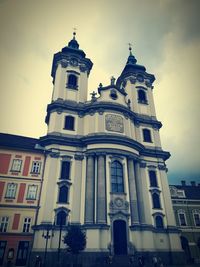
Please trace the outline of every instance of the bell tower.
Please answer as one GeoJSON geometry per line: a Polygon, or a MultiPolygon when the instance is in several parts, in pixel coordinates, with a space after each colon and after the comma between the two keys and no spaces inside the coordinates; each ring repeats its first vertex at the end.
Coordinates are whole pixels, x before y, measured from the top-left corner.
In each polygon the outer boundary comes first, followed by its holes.
{"type": "Polygon", "coordinates": [[[53,90],[52,101],[61,100],[68,100],[77,102],[84,102],[87,100],[88,78],[91,69],[93,64],[90,59],[86,58],[86,55],[83,50],[79,49],[79,45],[76,39],[76,32],[73,33],[73,39],[67,44],[69,45],[65,47],[59,52],[54,55],[51,75],[53,79],[54,88],[53,90]]]}
{"type": "Polygon", "coordinates": [[[156,118],[155,108],[154,104],[152,91],[153,87],[152,85],[155,80],[155,76],[146,72],[146,68],[144,66],[137,64],[137,61],[132,52],[131,44],[129,44],[129,49],[130,53],[128,57],[127,62],[122,72],[117,81],[117,85],[122,89],[124,89],[127,94],[127,100],[130,104],[131,110],[137,114],[146,115],[151,117],[156,118]]]}

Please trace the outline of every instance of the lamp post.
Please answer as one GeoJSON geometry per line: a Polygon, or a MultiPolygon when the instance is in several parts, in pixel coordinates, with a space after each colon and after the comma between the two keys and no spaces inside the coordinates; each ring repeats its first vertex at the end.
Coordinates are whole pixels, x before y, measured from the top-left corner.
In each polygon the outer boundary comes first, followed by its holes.
{"type": "Polygon", "coordinates": [[[63,210],[60,214],[59,221],[57,221],[57,222],[59,226],[59,239],[58,243],[57,258],[57,267],[60,267],[60,259],[61,245],[61,241],[62,233],[63,225],[66,225],[66,214],[63,210]]]}
{"type": "Polygon", "coordinates": [[[50,238],[54,236],[53,230],[52,233],[50,234],[51,229],[52,231],[53,229],[52,225],[50,224],[46,224],[44,227],[43,233],[42,236],[46,241],[45,244],[45,249],[44,258],[43,267],[47,266],[46,265],[46,257],[47,253],[48,241],[50,238]],[[46,229],[46,233],[45,231],[46,229]]]}

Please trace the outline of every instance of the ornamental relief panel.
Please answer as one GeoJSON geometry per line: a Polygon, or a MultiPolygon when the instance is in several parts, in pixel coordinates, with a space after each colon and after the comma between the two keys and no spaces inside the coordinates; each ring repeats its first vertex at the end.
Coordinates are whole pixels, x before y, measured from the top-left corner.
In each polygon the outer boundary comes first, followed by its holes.
{"type": "Polygon", "coordinates": [[[110,114],[106,114],[105,119],[106,130],[108,131],[124,133],[124,126],[123,117],[122,117],[118,115],[110,114]]]}

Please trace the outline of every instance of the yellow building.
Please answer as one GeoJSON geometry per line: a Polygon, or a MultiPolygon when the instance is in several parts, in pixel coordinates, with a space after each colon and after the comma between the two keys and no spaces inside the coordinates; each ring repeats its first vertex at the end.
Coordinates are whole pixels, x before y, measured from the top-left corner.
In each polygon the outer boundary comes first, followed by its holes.
{"type": "Polygon", "coordinates": [[[7,266],[8,262],[10,261],[11,266],[25,266],[28,260],[29,254],[31,250],[33,237],[33,231],[31,227],[36,223],[37,215],[39,205],[44,163],[44,156],[42,150],[37,149],[37,139],[7,134],[0,134],[0,266],[7,266]]]}

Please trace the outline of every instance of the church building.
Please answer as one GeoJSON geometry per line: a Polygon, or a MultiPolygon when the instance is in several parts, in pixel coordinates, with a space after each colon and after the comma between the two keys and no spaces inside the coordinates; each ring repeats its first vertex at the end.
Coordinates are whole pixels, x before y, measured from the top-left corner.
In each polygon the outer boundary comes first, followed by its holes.
{"type": "Polygon", "coordinates": [[[162,150],[160,139],[159,130],[162,126],[161,122],[157,120],[153,95],[153,83],[155,79],[154,75],[148,73],[143,65],[139,65],[130,48],[128,59],[120,75],[116,80],[113,76],[109,85],[105,86],[100,84],[98,88],[98,95],[93,91],[91,100],[87,100],[89,75],[93,65],[92,61],[87,57],[84,51],[80,49],[74,33],[73,39],[59,52],[54,55],[51,74],[53,79],[53,86],[52,101],[47,107],[46,122],[48,126],[48,133],[39,139],[40,146],[44,149],[46,157],[40,206],[37,223],[34,227],[35,235],[32,253],[32,257],[38,254],[45,255],[46,266],[53,264],[58,248],[63,249],[67,247],[62,241],[69,223],[81,225],[86,234],[87,240],[86,248],[83,253],[97,257],[101,255],[141,255],[151,258],[155,254],[167,263],[171,262],[178,263],[183,256],[179,234],[175,221],[167,178],[167,171],[165,161],[170,157],[170,153],[162,150]]]}

